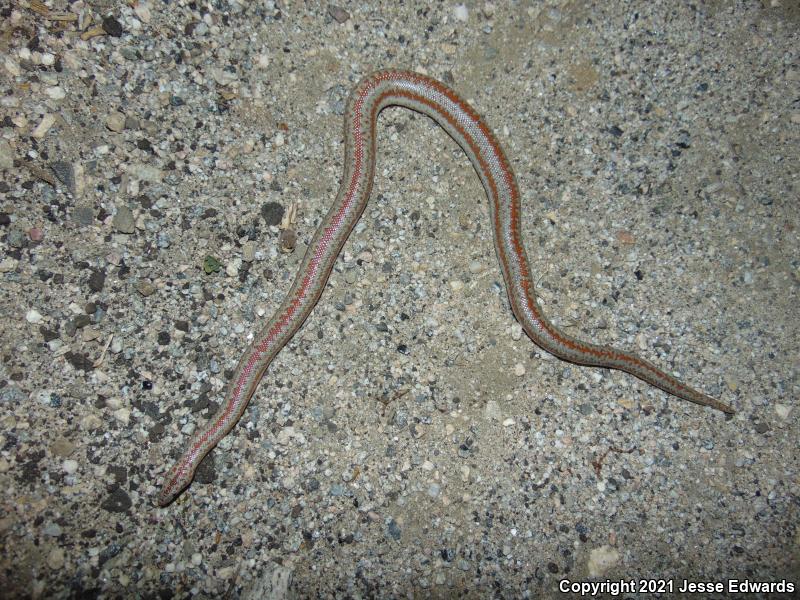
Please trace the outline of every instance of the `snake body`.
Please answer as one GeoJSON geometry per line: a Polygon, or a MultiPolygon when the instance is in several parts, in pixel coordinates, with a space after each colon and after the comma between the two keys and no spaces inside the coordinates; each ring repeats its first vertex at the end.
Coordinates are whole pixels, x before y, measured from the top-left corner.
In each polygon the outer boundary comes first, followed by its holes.
{"type": "Polygon", "coordinates": [[[345,117],[345,151],[344,174],[335,202],[317,229],[289,292],[281,305],[241,358],[229,385],[222,410],[192,436],[187,448],[166,475],[158,500],[159,505],[167,505],[192,481],[196,468],[208,452],[230,431],[240,418],[269,364],[298,330],[316,305],[344,243],[366,207],[372,189],[376,159],[376,121],[381,109],[391,105],[398,105],[429,116],[455,140],[468,156],[488,195],[495,248],[514,315],[533,342],[551,354],[570,362],[624,371],[679,398],[730,413],[734,412],[729,406],[690,387],[648,361],[628,352],[579,340],[560,331],[542,313],[537,303],[531,271],[523,245],[520,223],[521,211],[519,190],[511,166],[494,134],[474,109],[445,84],[424,75],[402,70],[382,70],[364,78],[350,94],[345,117]]]}

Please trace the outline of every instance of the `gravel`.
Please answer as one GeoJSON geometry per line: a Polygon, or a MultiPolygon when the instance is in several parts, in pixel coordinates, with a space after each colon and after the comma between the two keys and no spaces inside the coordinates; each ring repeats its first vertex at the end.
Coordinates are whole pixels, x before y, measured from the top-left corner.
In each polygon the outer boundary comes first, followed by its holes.
{"type": "Polygon", "coordinates": [[[2,528],[4,597],[553,597],[562,580],[791,581],[797,584],[798,460],[798,148],[800,144],[800,11],[792,2],[467,3],[387,2],[332,4],[227,1],[102,3],[20,0],[0,8],[7,35],[0,65],[0,340],[0,483],[5,491],[2,528]],[[342,253],[316,311],[271,367],[237,427],[202,464],[188,492],[164,510],[154,505],[160,479],[195,427],[217,411],[239,355],[282,300],[318,224],[335,197],[343,160],[342,115],[348,92],[361,76],[386,65],[416,69],[448,82],[484,114],[508,152],[522,191],[522,226],[543,309],[570,334],[633,349],[737,409],[732,418],[669,397],[624,374],[562,363],[532,345],[512,318],[494,253],[486,196],[462,151],[428,119],[396,108],[381,115],[373,199],[342,253]]]}

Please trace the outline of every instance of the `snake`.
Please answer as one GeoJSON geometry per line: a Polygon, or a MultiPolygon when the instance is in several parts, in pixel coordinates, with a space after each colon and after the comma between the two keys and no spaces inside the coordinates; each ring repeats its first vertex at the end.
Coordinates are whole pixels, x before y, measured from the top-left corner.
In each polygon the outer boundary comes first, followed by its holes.
{"type": "Polygon", "coordinates": [[[376,161],[376,130],[378,114],[387,106],[400,106],[430,117],[462,148],[479,177],[489,201],[494,244],[512,312],[527,335],[537,346],[556,357],[575,364],[621,370],[678,398],[733,414],[730,406],[691,387],[649,361],[630,352],[581,340],[560,330],[543,313],[537,300],[532,273],[523,243],[521,224],[521,196],[511,165],[497,138],[481,116],[449,86],[429,76],[406,70],[389,69],[375,72],[362,79],[353,89],[347,103],[344,121],[345,154],[343,175],[335,201],[319,225],[307,250],[289,292],[273,316],[261,329],[240,359],[229,383],[222,408],[191,436],[186,448],[165,476],[157,501],[160,506],[167,506],[190,484],[201,461],[238,422],[272,360],[297,332],[317,304],[342,248],[366,207],[372,190],[376,161]]]}

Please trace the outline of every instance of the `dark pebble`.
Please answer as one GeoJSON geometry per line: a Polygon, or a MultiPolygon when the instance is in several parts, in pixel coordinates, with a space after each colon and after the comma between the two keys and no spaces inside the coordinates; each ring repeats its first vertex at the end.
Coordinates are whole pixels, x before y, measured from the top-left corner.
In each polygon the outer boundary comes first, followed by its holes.
{"type": "Polygon", "coordinates": [[[387,528],[387,532],[389,536],[395,540],[399,540],[401,536],[401,529],[393,519],[391,519],[388,524],[387,528]]]}
{"type": "Polygon", "coordinates": [[[103,30],[109,35],[113,37],[120,37],[123,32],[123,28],[120,22],[112,16],[109,16],[103,19],[102,26],[103,30]]]}
{"type": "Polygon", "coordinates": [[[101,292],[104,286],[106,277],[106,273],[102,270],[93,270],[88,282],[90,289],[94,292],[101,292]]]}
{"type": "Polygon", "coordinates": [[[48,342],[58,338],[59,336],[57,332],[50,330],[43,326],[38,329],[42,335],[44,342],[48,342]]]}
{"type": "Polygon", "coordinates": [[[104,510],[114,513],[126,513],[132,506],[132,502],[130,497],[122,488],[117,488],[102,502],[101,507],[104,510]]]}
{"type": "Polygon", "coordinates": [[[72,319],[67,322],[65,326],[65,331],[68,336],[74,336],[77,331],[78,330],[83,328],[90,324],[90,320],[89,316],[84,314],[85,315],[79,315],[72,319]]]}
{"type": "Polygon", "coordinates": [[[67,352],[65,358],[75,369],[82,370],[87,372],[93,370],[92,361],[86,354],[81,353],[67,352]]]}
{"type": "Polygon", "coordinates": [[[195,477],[195,481],[202,484],[208,484],[213,483],[216,478],[216,474],[214,458],[214,453],[210,452],[203,460],[198,467],[195,477]]]}
{"type": "Polygon", "coordinates": [[[76,188],[73,165],[71,163],[64,161],[58,161],[50,163],[50,168],[58,180],[67,187],[70,193],[75,194],[76,188]]]}
{"type": "Polygon", "coordinates": [[[284,213],[284,209],[283,206],[275,202],[268,202],[261,207],[261,217],[265,220],[266,224],[271,226],[280,224],[284,213]]]}
{"type": "Polygon", "coordinates": [[[148,437],[149,441],[154,442],[160,441],[162,439],[166,429],[163,423],[156,423],[148,432],[148,437]]]}

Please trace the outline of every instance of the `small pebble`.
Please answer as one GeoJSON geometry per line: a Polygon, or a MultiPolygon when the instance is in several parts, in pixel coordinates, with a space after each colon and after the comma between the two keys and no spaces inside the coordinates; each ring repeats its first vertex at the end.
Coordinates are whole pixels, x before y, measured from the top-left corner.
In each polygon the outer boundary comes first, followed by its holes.
{"type": "Polygon", "coordinates": [[[55,115],[47,112],[42,118],[38,125],[34,129],[31,133],[31,137],[38,139],[43,139],[50,129],[55,123],[56,119],[55,115]]]}
{"type": "Polygon", "coordinates": [[[94,210],[89,204],[78,204],[72,212],[72,218],[80,225],[91,225],[94,221],[94,210]]]}
{"type": "Polygon", "coordinates": [[[14,153],[10,145],[6,140],[0,139],[0,169],[12,169],[14,162],[14,153]]]}
{"type": "Polygon", "coordinates": [[[618,551],[607,545],[598,548],[591,550],[587,566],[590,577],[600,577],[615,566],[620,561],[620,555],[618,551]]]}
{"type": "Polygon", "coordinates": [[[112,224],[119,233],[130,234],[134,232],[135,228],[134,218],[132,210],[126,206],[122,205],[117,208],[117,211],[112,220],[112,224]]]}
{"type": "Polygon", "coordinates": [[[117,111],[113,111],[106,119],[105,124],[108,129],[114,132],[120,132],[124,130],[125,126],[125,115],[117,111]]]}
{"type": "Polygon", "coordinates": [[[103,19],[102,24],[102,29],[109,35],[113,37],[121,37],[123,32],[123,28],[121,24],[117,19],[112,16],[108,16],[103,19]]]}
{"type": "Polygon", "coordinates": [[[55,548],[48,553],[47,560],[47,564],[50,569],[57,570],[61,569],[64,565],[65,561],[65,554],[63,549],[59,548],[55,548]]]}
{"type": "Polygon", "coordinates": [[[135,14],[143,23],[148,24],[150,23],[152,17],[150,8],[148,2],[145,0],[140,0],[134,3],[133,8],[135,14]]]}
{"type": "Polygon", "coordinates": [[[248,241],[243,244],[242,249],[242,261],[249,263],[255,261],[256,247],[254,242],[248,241]]]}
{"type": "Polygon", "coordinates": [[[453,8],[453,12],[454,16],[457,21],[466,22],[469,18],[469,12],[467,7],[463,4],[458,4],[453,8]]]}
{"type": "Polygon", "coordinates": [[[50,99],[55,100],[61,100],[66,97],[66,93],[64,89],[60,86],[54,86],[46,89],[45,93],[50,99]]]}
{"type": "Polygon", "coordinates": [[[150,296],[155,292],[157,288],[153,283],[145,279],[141,279],[137,282],[136,287],[137,291],[143,296],[146,297],[150,296]]]}
{"type": "Polygon", "coordinates": [[[333,5],[329,5],[328,12],[331,17],[340,24],[346,22],[350,17],[349,13],[341,7],[333,5]]]}
{"type": "Polygon", "coordinates": [[[784,404],[776,403],[774,408],[776,413],[780,418],[784,419],[788,418],[789,414],[791,410],[791,406],[786,405],[784,404]]]}
{"type": "Polygon", "coordinates": [[[115,419],[124,425],[128,425],[130,421],[131,413],[130,409],[123,407],[114,412],[113,415],[115,419]]]}

